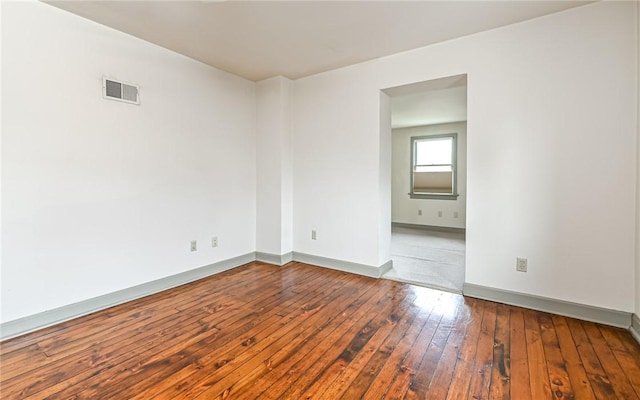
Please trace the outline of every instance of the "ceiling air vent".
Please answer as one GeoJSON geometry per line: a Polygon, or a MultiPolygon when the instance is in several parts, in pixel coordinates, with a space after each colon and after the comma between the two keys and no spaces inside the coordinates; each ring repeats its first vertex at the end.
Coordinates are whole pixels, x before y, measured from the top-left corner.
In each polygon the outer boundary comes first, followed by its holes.
{"type": "Polygon", "coordinates": [[[112,79],[104,77],[103,80],[103,97],[107,99],[115,100],[135,104],[140,104],[139,97],[139,89],[137,85],[122,82],[112,79]]]}

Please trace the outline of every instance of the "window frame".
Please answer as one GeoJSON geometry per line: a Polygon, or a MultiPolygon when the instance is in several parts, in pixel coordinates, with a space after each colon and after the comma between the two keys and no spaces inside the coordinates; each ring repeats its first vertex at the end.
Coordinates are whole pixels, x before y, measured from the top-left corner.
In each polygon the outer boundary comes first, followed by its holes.
{"type": "Polygon", "coordinates": [[[457,189],[457,138],[458,134],[455,132],[451,133],[431,135],[412,136],[410,142],[410,149],[411,153],[410,162],[410,186],[409,197],[415,199],[428,199],[451,200],[457,200],[459,195],[457,189]],[[416,143],[422,141],[433,139],[440,139],[443,138],[452,138],[452,174],[453,178],[452,193],[420,192],[414,192],[414,179],[416,155],[417,147],[416,143]]]}

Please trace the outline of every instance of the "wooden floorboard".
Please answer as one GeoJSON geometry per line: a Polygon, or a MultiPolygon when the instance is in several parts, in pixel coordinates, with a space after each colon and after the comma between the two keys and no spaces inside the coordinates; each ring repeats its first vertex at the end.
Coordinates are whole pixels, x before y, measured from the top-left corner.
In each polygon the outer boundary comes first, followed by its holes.
{"type": "Polygon", "coordinates": [[[640,346],[625,330],[391,281],[369,278],[294,262],[280,268],[255,261],[233,270],[0,343],[0,399],[394,399],[609,399],[640,400],[640,346]]]}

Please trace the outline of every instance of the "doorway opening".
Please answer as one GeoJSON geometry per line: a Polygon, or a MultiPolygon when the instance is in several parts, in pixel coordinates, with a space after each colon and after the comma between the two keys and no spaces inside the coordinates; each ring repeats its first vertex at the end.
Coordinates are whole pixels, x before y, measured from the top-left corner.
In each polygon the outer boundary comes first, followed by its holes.
{"type": "Polygon", "coordinates": [[[391,279],[461,293],[464,281],[465,261],[467,133],[467,75],[459,75],[391,88],[382,91],[390,97],[391,135],[391,255],[393,266],[382,278],[391,279]]]}

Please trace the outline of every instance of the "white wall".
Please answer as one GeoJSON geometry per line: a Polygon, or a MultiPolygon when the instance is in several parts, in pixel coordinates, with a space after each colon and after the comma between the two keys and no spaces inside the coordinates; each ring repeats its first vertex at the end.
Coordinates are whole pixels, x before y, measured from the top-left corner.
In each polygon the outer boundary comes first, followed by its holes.
{"type": "Polygon", "coordinates": [[[443,124],[394,129],[392,135],[392,222],[402,223],[457,228],[465,228],[466,212],[466,140],[466,122],[443,124]],[[457,186],[459,197],[454,200],[420,199],[413,199],[408,196],[410,188],[411,154],[411,137],[443,134],[458,133],[457,144],[457,186]],[[438,216],[438,211],[442,211],[442,217],[438,216]],[[422,215],[418,215],[418,210],[422,210],[422,215]],[[457,219],[453,213],[458,213],[457,219]]]}
{"type": "Polygon", "coordinates": [[[2,322],[87,299],[254,251],[256,212],[255,96],[253,83],[41,3],[2,3],[2,322]],[[141,106],[101,99],[101,82],[103,74],[140,85],[141,106]],[[198,239],[198,252],[190,253],[188,241],[198,239]],[[219,247],[214,249],[210,244],[212,235],[219,237],[219,247]]]}
{"type": "Polygon", "coordinates": [[[355,66],[295,81],[294,92],[294,137],[293,141],[294,165],[294,248],[298,252],[373,266],[377,266],[386,261],[379,262],[379,234],[382,198],[379,190],[382,178],[380,171],[380,90],[371,84],[367,85],[374,77],[369,70],[360,66],[355,66]],[[317,230],[317,240],[311,240],[311,230],[317,230]]]}
{"type": "Polygon", "coordinates": [[[257,113],[257,222],[256,251],[278,255],[286,254],[293,250],[292,233],[292,141],[291,110],[293,98],[293,82],[283,77],[275,77],[257,83],[256,91],[257,113]]]}
{"type": "Polygon", "coordinates": [[[633,2],[599,2],[557,14],[297,80],[295,84],[294,143],[294,247],[299,251],[378,266],[379,246],[377,232],[384,210],[379,194],[380,90],[405,84],[468,73],[467,258],[465,278],[470,283],[629,312],[634,310],[634,255],[636,135],[636,14],[633,2]],[[515,272],[515,257],[529,258],[529,273],[515,272]],[[316,228],[320,235],[318,241],[310,241],[309,230],[316,228]]]}
{"type": "MultiPolygon", "coordinates": [[[[3,313],[2,300],[2,256],[3,252],[2,227],[2,214],[3,210],[2,203],[2,178],[3,174],[2,169],[2,141],[3,143],[2,134],[2,127],[0,122],[0,321],[4,321],[3,313]]],[[[3,66],[2,60],[1,41],[0,43],[0,121],[3,120],[2,94],[2,86],[3,66]]],[[[3,10],[2,4],[0,2],[0,25],[2,20],[3,10]]],[[[0,27],[1,30],[1,24],[0,27]]]]}

